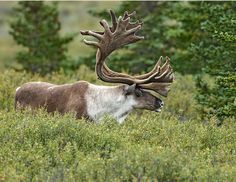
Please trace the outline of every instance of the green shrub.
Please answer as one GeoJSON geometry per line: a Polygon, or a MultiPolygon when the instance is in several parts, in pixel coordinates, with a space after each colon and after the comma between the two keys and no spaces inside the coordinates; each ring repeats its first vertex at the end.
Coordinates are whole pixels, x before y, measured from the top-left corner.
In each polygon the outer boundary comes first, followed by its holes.
{"type": "Polygon", "coordinates": [[[179,121],[176,117],[164,113],[160,114],[150,113],[138,117],[133,115],[122,125],[117,124],[114,120],[107,118],[99,125],[81,120],[75,120],[72,115],[61,116],[57,114],[51,116],[41,111],[33,115],[28,112],[10,112],[0,111],[0,143],[1,147],[0,152],[0,179],[8,181],[82,181],[182,181],[234,181],[236,172],[235,147],[236,147],[235,136],[236,123],[231,120],[221,127],[217,127],[213,124],[208,125],[202,124],[195,120],[183,123],[179,121]]]}

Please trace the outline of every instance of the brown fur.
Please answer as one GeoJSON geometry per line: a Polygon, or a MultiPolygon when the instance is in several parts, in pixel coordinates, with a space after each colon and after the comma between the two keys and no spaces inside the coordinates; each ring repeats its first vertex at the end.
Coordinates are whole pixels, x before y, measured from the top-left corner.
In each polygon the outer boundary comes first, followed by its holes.
{"type": "Polygon", "coordinates": [[[57,111],[62,114],[69,112],[76,112],[76,118],[87,117],[86,109],[86,104],[84,96],[86,91],[88,87],[88,83],[84,81],[80,81],[73,84],[56,85],[44,82],[36,83],[38,82],[33,82],[27,83],[23,85],[18,89],[16,93],[15,100],[16,110],[18,105],[23,108],[28,107],[34,109],[42,107],[46,109],[49,112],[53,112],[57,111]]]}

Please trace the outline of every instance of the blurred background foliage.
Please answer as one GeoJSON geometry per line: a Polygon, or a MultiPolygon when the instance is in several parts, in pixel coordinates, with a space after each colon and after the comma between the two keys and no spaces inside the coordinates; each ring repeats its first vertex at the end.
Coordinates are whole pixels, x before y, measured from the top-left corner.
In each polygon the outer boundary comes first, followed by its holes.
{"type": "MultiPolygon", "coordinates": [[[[86,16],[75,16],[74,18],[78,17],[78,27],[76,31],[73,31],[72,25],[66,26],[66,31],[63,32],[63,23],[59,20],[66,21],[65,18],[71,12],[60,7],[64,3],[20,2],[11,12],[10,33],[17,44],[21,45],[20,49],[13,60],[16,60],[9,66],[19,70],[24,70],[43,75],[50,74],[56,71],[63,70],[68,74],[78,69],[81,65],[85,65],[94,71],[95,61],[95,54],[96,50],[92,50],[81,43],[82,36],[77,35],[80,29],[100,29],[98,21],[102,18],[110,19],[106,5],[110,8],[114,9],[118,15],[123,14],[126,10],[130,12],[136,11],[137,13],[133,21],[140,19],[144,24],[140,34],[145,36],[145,40],[139,41],[138,43],[127,46],[113,53],[109,58],[108,64],[113,69],[119,71],[125,71],[133,74],[137,74],[150,70],[160,56],[170,56],[172,65],[175,71],[183,75],[190,74],[194,76],[196,85],[196,91],[195,98],[198,104],[199,115],[203,118],[212,117],[216,116],[220,122],[227,117],[235,117],[236,109],[236,72],[236,57],[235,53],[236,37],[235,31],[236,23],[236,2],[127,2],[111,2],[99,8],[98,2],[93,2],[96,4],[87,3],[86,16]],[[74,43],[76,39],[77,43],[73,47],[79,48],[77,53],[71,55],[69,43],[74,43]],[[94,17],[92,25],[84,26],[79,25],[94,17]],[[61,16],[59,11],[63,11],[61,16]],[[206,81],[205,77],[209,77],[206,81]]],[[[71,5],[82,5],[82,2],[78,2],[71,5]]],[[[8,65],[8,59],[3,61],[8,65]]]]}

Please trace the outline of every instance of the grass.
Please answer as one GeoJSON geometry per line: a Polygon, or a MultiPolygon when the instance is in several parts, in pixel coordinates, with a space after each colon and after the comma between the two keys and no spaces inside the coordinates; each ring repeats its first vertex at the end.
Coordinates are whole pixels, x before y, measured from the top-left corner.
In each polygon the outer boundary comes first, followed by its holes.
{"type": "Polygon", "coordinates": [[[227,119],[221,127],[216,127],[216,119],[212,118],[203,122],[198,116],[194,100],[195,89],[192,77],[178,75],[169,96],[165,101],[165,109],[159,114],[147,111],[142,112],[136,111],[121,125],[107,115],[101,124],[97,124],[83,120],[77,120],[70,114],[63,116],[56,114],[52,116],[41,110],[34,114],[27,111],[15,112],[13,106],[14,91],[16,87],[27,81],[49,81],[55,83],[73,82],[80,79],[101,84],[92,72],[85,67],[81,67],[74,75],[66,75],[62,73],[57,73],[43,77],[8,70],[0,74],[0,98],[1,102],[0,109],[0,181],[234,181],[236,177],[236,122],[232,119],[227,119]]]}

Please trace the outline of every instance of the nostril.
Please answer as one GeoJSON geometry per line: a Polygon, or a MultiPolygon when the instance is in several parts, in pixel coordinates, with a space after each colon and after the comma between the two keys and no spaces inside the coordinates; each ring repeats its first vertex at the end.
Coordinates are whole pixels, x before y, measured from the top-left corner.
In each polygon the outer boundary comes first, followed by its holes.
{"type": "Polygon", "coordinates": [[[164,106],[164,102],[162,101],[161,100],[160,106],[163,107],[164,106]]]}
{"type": "Polygon", "coordinates": [[[155,104],[157,108],[162,108],[164,106],[164,102],[160,99],[156,99],[156,104],[155,104]]]}

